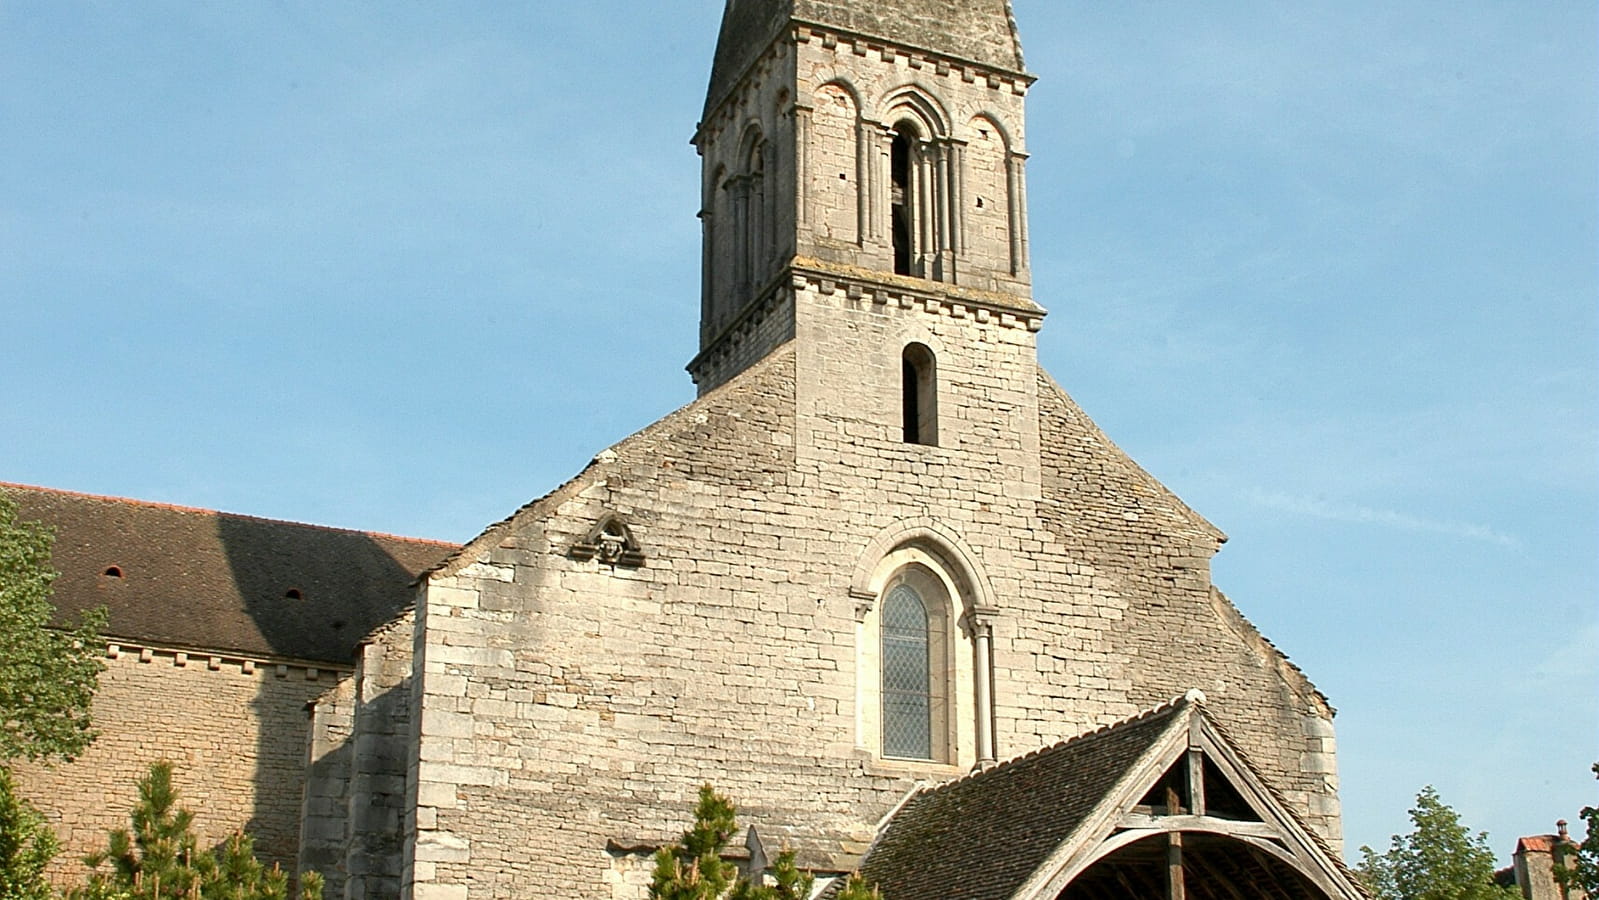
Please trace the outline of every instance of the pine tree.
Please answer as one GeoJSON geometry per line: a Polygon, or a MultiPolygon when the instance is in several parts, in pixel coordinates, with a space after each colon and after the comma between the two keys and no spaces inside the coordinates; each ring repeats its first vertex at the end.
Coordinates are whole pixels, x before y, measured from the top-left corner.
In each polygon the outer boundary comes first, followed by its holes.
{"type": "Polygon", "coordinates": [[[775,884],[767,886],[764,882],[764,873],[756,873],[754,881],[741,878],[737,883],[729,900],[808,900],[814,885],[814,876],[800,869],[796,863],[796,852],[786,847],[776,858],[770,870],[775,884]]]}
{"type": "Polygon", "coordinates": [[[49,596],[56,573],[50,567],[53,536],[48,528],[38,523],[16,521],[17,505],[0,493],[0,762],[16,759],[73,759],[94,739],[89,710],[103,663],[99,658],[100,632],[107,620],[104,608],[84,614],[75,630],[50,627],[54,609],[49,596]]]}
{"type": "Polygon", "coordinates": [[[109,833],[107,849],[87,856],[85,862],[93,870],[87,890],[93,898],[123,893],[134,900],[182,900],[198,887],[204,864],[196,865],[199,854],[192,831],[193,813],[178,806],[178,792],[172,782],[173,764],[164,761],[153,764],[137,786],[138,799],[131,815],[131,829],[117,829],[109,833]],[[110,863],[110,873],[103,873],[97,870],[105,863],[110,863]]]}
{"type": "MultiPolygon", "coordinates": [[[[107,849],[91,855],[85,861],[93,871],[87,885],[69,894],[70,900],[288,900],[288,877],[276,865],[267,870],[255,856],[253,837],[238,830],[213,852],[199,849],[192,828],[194,815],[179,805],[179,794],[172,782],[172,763],[159,762],[138,782],[138,800],[131,814],[131,829],[119,829],[109,833],[107,849]],[[110,871],[98,871],[105,863],[110,863],[110,871]]],[[[319,873],[303,873],[298,900],[322,900],[323,881],[319,873]]]]}
{"type": "MultiPolygon", "coordinates": [[[[656,851],[649,900],[760,900],[808,900],[814,888],[814,875],[798,867],[796,851],[786,847],[778,854],[769,870],[773,884],[766,884],[765,872],[752,873],[753,878],[739,877],[736,866],[722,859],[729,839],[736,832],[736,808],[708,784],[700,787],[693,825],[684,833],[680,842],[656,851]]],[[[851,875],[836,900],[880,900],[880,893],[857,875],[851,875]]]]}
{"type": "Polygon", "coordinates": [[[772,873],[775,884],[771,900],[808,900],[814,885],[814,877],[809,873],[797,868],[795,851],[785,847],[779,854],[774,863],[772,873]]]}
{"type": "Polygon", "coordinates": [[[287,900],[287,878],[279,868],[266,869],[255,857],[253,838],[242,831],[237,831],[217,850],[212,862],[206,865],[202,878],[201,895],[205,900],[287,900]]]}
{"type": "Polygon", "coordinates": [[[880,891],[874,886],[868,886],[867,882],[858,874],[851,874],[840,892],[836,895],[835,900],[881,900],[880,891]]]}
{"type": "Polygon", "coordinates": [[[717,794],[710,784],[700,787],[693,825],[685,832],[680,843],[661,848],[655,855],[655,864],[649,896],[653,900],[719,900],[732,884],[736,874],[736,867],[722,859],[722,853],[736,826],[734,806],[728,799],[717,794]]]}
{"type": "Polygon", "coordinates": [[[1515,900],[1520,894],[1494,883],[1494,857],[1488,846],[1486,832],[1474,835],[1461,823],[1457,812],[1442,802],[1434,788],[1428,786],[1421,791],[1409,815],[1415,827],[1410,835],[1394,835],[1387,853],[1378,854],[1368,847],[1361,847],[1362,862],[1357,870],[1368,886],[1381,900],[1515,900]]]}
{"type": "Polygon", "coordinates": [[[0,765],[0,900],[50,900],[53,891],[44,877],[44,870],[57,853],[59,845],[56,837],[47,825],[42,815],[25,800],[16,795],[14,782],[10,771],[0,765]]]}

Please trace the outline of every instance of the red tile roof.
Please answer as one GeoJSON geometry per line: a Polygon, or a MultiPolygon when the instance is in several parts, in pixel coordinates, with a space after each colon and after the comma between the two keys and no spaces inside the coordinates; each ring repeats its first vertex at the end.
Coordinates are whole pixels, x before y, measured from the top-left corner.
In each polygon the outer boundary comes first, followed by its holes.
{"type": "Polygon", "coordinates": [[[1532,852],[1551,853],[1557,839],[1557,835],[1536,835],[1520,837],[1517,844],[1517,853],[1532,852]]]}

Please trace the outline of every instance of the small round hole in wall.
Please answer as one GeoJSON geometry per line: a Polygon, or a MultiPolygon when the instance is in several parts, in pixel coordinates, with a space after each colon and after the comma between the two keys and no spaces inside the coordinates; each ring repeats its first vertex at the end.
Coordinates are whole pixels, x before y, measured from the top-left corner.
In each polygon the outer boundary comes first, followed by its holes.
{"type": "Polygon", "coordinates": [[[102,574],[106,577],[119,579],[123,577],[123,573],[119,566],[110,566],[105,569],[102,574]]]}
{"type": "Polygon", "coordinates": [[[304,598],[301,590],[297,588],[291,588],[286,593],[284,598],[298,601],[304,598]]]}

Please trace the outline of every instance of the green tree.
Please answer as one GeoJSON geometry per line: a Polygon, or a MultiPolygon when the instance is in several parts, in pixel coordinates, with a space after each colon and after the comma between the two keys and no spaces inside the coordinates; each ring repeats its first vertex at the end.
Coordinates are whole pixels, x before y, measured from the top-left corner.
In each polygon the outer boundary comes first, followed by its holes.
{"type": "Polygon", "coordinates": [[[845,885],[836,896],[836,900],[880,900],[880,892],[875,886],[871,886],[858,874],[851,874],[847,879],[845,885]]]}
{"type": "MultiPolygon", "coordinates": [[[[814,887],[814,876],[797,865],[795,851],[786,847],[778,854],[769,870],[773,884],[766,884],[765,873],[755,880],[740,877],[735,866],[722,858],[729,839],[736,832],[736,810],[733,804],[707,784],[700,787],[693,825],[685,832],[680,842],[657,850],[649,897],[653,900],[778,900],[808,900],[814,887]]],[[[851,875],[841,893],[837,895],[838,900],[880,900],[879,892],[856,875],[851,875]]]]}
{"type": "Polygon", "coordinates": [[[797,866],[795,850],[785,848],[775,859],[771,870],[774,885],[765,885],[764,879],[754,882],[740,878],[729,900],[809,900],[814,884],[814,877],[797,866]]]}
{"type": "Polygon", "coordinates": [[[1368,847],[1361,847],[1362,861],[1357,869],[1369,888],[1382,900],[1512,900],[1520,895],[1512,889],[1494,884],[1495,861],[1485,831],[1473,836],[1461,822],[1457,812],[1441,801],[1435,789],[1429,785],[1418,794],[1415,807],[1409,813],[1414,829],[1409,835],[1393,835],[1388,852],[1379,854],[1368,847]]]}
{"type": "MultiPolygon", "coordinates": [[[[253,836],[238,830],[216,851],[214,861],[203,866],[201,895],[206,900],[286,900],[288,893],[288,877],[275,865],[269,870],[255,857],[253,836]]],[[[322,900],[323,881],[319,873],[308,871],[301,874],[300,900],[322,900]]]]}
{"type": "Polygon", "coordinates": [[[53,891],[44,876],[44,871],[58,851],[58,841],[40,813],[16,794],[12,775],[0,766],[0,900],[50,900],[53,891]]]}
{"type": "Polygon", "coordinates": [[[657,850],[649,897],[653,900],[719,900],[732,885],[736,876],[736,868],[722,858],[722,853],[736,826],[734,805],[718,793],[707,783],[699,789],[694,823],[683,835],[680,843],[657,850]]]}
{"type": "MultiPolygon", "coordinates": [[[[157,762],[138,783],[138,799],[131,815],[131,828],[111,831],[107,848],[84,859],[92,871],[87,885],[71,894],[72,900],[288,900],[287,877],[277,866],[267,870],[255,857],[252,836],[237,831],[213,852],[200,849],[192,829],[194,814],[180,805],[171,763],[157,762]]],[[[319,874],[310,871],[302,876],[299,900],[321,900],[323,882],[319,874]]]]}
{"type": "Polygon", "coordinates": [[[138,900],[183,899],[199,886],[204,865],[192,831],[193,813],[178,805],[179,796],[172,780],[173,768],[170,762],[159,762],[152,765],[137,787],[138,798],[131,815],[131,828],[110,831],[107,849],[89,855],[84,861],[92,870],[88,888],[91,896],[100,897],[121,894],[138,900]],[[111,865],[108,873],[99,870],[107,863],[111,865]]]}
{"type": "MultiPolygon", "coordinates": [[[[1590,898],[1599,898],[1599,807],[1585,806],[1579,814],[1586,827],[1586,837],[1580,844],[1568,845],[1554,869],[1556,879],[1564,888],[1581,888],[1590,898]]],[[[1595,763],[1592,768],[1596,776],[1599,777],[1599,763],[1595,763]]]]}
{"type": "Polygon", "coordinates": [[[18,522],[16,503],[0,494],[0,764],[14,759],[73,759],[94,739],[89,710],[103,663],[99,657],[99,633],[107,620],[103,608],[84,614],[75,629],[65,630],[50,627],[54,608],[50,600],[51,584],[56,576],[50,565],[53,534],[40,523],[18,522]]]}

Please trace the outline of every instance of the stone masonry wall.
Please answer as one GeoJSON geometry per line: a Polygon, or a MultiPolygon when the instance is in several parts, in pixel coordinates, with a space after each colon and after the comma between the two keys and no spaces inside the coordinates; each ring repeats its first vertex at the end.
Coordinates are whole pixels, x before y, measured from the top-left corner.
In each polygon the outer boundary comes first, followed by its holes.
{"type": "Polygon", "coordinates": [[[372,633],[359,649],[356,671],[315,701],[301,843],[300,868],[318,870],[326,879],[325,898],[359,900],[369,897],[393,897],[399,895],[407,798],[408,748],[411,736],[411,666],[414,614],[407,613],[372,633]]]}
{"type": "Polygon", "coordinates": [[[299,871],[315,870],[325,877],[324,898],[344,897],[346,881],[353,745],[352,736],[356,726],[355,711],[358,674],[343,678],[314,701],[311,712],[306,780],[300,825],[299,871]]]}
{"type": "Polygon", "coordinates": [[[405,821],[407,814],[407,773],[410,756],[407,751],[412,731],[411,665],[414,619],[410,613],[380,630],[362,649],[357,679],[356,731],[353,739],[351,796],[348,802],[348,839],[346,861],[349,880],[343,896],[350,900],[397,896],[400,889],[405,821]]]}
{"type": "Polygon", "coordinates": [[[412,898],[627,897],[636,848],[670,840],[689,821],[695,788],[708,781],[733,798],[772,847],[788,841],[808,865],[844,869],[859,859],[880,820],[916,781],[954,777],[961,767],[881,759],[859,722],[860,598],[850,593],[856,572],[884,536],[915,522],[937,523],[971,557],[995,605],[994,672],[999,756],[1014,756],[1121,718],[1196,685],[1212,693],[1211,709],[1266,775],[1329,838],[1328,821],[1305,802],[1330,790],[1300,768],[1324,740],[1304,723],[1327,719],[1319,697],[1261,641],[1250,639],[1208,584],[1208,561],[1220,535],[1124,457],[1033,367],[1030,329],[951,317],[948,309],[864,304],[808,286],[796,302],[837,317],[829,336],[807,334],[725,386],[605,453],[577,479],[468,546],[457,563],[432,577],[419,610],[419,704],[412,898]],[[895,437],[891,379],[899,338],[916,334],[940,354],[940,447],[908,446],[895,437]],[[572,558],[567,553],[606,512],[623,515],[646,558],[638,569],[572,558]]]}
{"type": "MultiPolygon", "coordinates": [[[[802,180],[797,253],[886,272],[894,271],[890,218],[890,131],[906,121],[915,122],[919,138],[935,145],[928,151],[943,162],[929,164],[928,175],[945,166],[948,174],[935,179],[920,199],[934,205],[919,214],[940,224],[928,226],[947,235],[941,243],[953,250],[952,269],[939,279],[962,287],[1028,296],[1030,278],[1025,265],[1025,202],[1022,179],[1026,154],[1024,100],[1029,81],[946,57],[820,28],[800,26],[793,49],[796,102],[806,109],[797,132],[802,180]],[[833,207],[844,184],[862,187],[865,229],[854,232],[854,246],[835,240],[841,229],[833,207]],[[840,94],[852,102],[841,106],[840,94]],[[853,123],[839,120],[853,114],[853,123]]],[[[743,88],[748,93],[771,93],[779,88],[757,82],[743,88]]],[[[849,204],[848,215],[857,215],[857,204],[849,204]]]]}
{"type": "Polygon", "coordinates": [[[293,872],[296,862],[308,729],[306,705],[348,672],[178,651],[111,645],[92,714],[101,736],[78,761],[49,767],[23,763],[16,768],[23,795],[43,812],[63,843],[49,874],[60,884],[82,880],[81,856],[104,847],[106,831],[127,826],[136,798],[136,783],[154,761],[171,760],[183,804],[196,813],[195,829],[204,847],[218,844],[236,829],[247,828],[255,835],[258,855],[293,872]]]}
{"type": "MultiPolygon", "coordinates": [[[[1073,691],[1046,691],[1033,711],[1016,716],[1016,723],[1054,718],[1079,693],[1108,692],[1144,709],[1196,687],[1208,694],[1208,709],[1234,735],[1251,761],[1337,852],[1342,845],[1330,707],[1308,682],[1210,583],[1210,562],[1221,537],[1161,485],[1125,456],[1048,376],[1040,373],[1045,497],[1039,508],[1044,529],[1072,561],[1073,576],[1092,605],[1078,614],[1098,621],[1107,655],[1090,669],[1066,654],[1083,625],[1069,617],[1036,618],[1039,627],[1028,661],[1044,675],[1039,685],[1076,680],[1073,691]]],[[[1020,742],[1051,736],[1027,729],[1012,738],[1020,742]]]]}
{"type": "Polygon", "coordinates": [[[1023,103],[1028,77],[819,26],[801,25],[748,68],[747,77],[707,115],[696,137],[707,175],[707,310],[701,354],[690,366],[702,398],[604,452],[576,479],[486,532],[428,580],[416,613],[411,797],[402,899],[641,898],[642,860],[688,824],[697,786],[713,782],[774,847],[789,843],[805,865],[833,871],[854,867],[882,819],[915,784],[964,774],[991,719],[998,758],[1025,754],[1203,687],[1213,715],[1298,812],[1336,846],[1338,835],[1330,708],[1210,583],[1209,562],[1224,537],[1117,449],[1037,367],[1035,336],[1043,321],[1027,273],[1023,103]],[[878,730],[876,593],[910,559],[950,587],[945,638],[947,714],[957,720],[929,762],[886,758],[878,730]],[[924,279],[894,274],[891,142],[899,126],[918,136],[907,202],[924,279]],[[905,442],[904,349],[913,342],[930,350],[937,441],[905,442]],[[992,710],[975,701],[977,661],[991,633],[992,710]],[[594,529],[617,516],[634,545],[598,553],[594,529]],[[724,182],[750,201],[731,204],[722,177],[752,171],[750,148],[765,140],[761,175],[724,182]]]}

